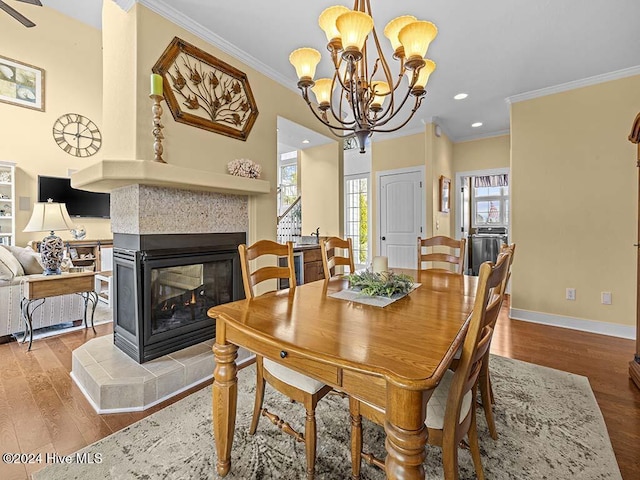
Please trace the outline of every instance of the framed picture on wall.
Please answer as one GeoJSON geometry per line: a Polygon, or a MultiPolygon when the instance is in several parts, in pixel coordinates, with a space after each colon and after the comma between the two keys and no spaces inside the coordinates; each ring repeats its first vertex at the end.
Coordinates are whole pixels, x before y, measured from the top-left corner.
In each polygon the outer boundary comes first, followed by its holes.
{"type": "Polygon", "coordinates": [[[0,102],[16,105],[41,111],[45,111],[45,72],[43,69],[5,57],[0,56],[0,102]]]}
{"type": "Polygon", "coordinates": [[[447,213],[450,211],[450,186],[451,180],[444,176],[440,176],[439,182],[440,202],[440,212],[447,213]]]}

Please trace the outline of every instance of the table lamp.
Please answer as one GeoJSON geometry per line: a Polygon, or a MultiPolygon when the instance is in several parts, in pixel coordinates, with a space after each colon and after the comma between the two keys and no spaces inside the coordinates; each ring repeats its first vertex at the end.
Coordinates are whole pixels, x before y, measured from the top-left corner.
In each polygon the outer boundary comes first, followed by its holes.
{"type": "Polygon", "coordinates": [[[51,198],[46,203],[42,202],[35,203],[31,217],[23,232],[29,232],[50,231],[50,234],[43,239],[40,246],[40,251],[43,265],[45,269],[43,275],[55,275],[61,273],[60,267],[62,260],[64,248],[64,244],[61,238],[55,235],[54,230],[69,230],[75,228],[64,203],[55,203],[51,198]]]}

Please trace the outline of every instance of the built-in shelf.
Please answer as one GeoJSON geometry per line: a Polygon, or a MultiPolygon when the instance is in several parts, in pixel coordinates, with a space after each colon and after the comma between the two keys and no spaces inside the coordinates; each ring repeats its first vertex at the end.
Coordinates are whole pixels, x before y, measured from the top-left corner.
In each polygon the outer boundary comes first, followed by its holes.
{"type": "Polygon", "coordinates": [[[2,230],[0,233],[0,244],[5,245],[15,245],[15,229],[16,231],[15,219],[13,215],[15,211],[14,200],[16,196],[15,185],[15,171],[16,163],[7,161],[0,161],[0,178],[3,178],[0,182],[0,195],[5,196],[10,198],[0,198],[0,210],[4,213],[9,213],[9,215],[0,215],[0,223],[2,223],[2,230]]]}
{"type": "Polygon", "coordinates": [[[253,195],[270,193],[270,182],[263,180],[247,178],[175,166],[151,161],[133,160],[104,160],[74,173],[71,178],[72,187],[80,189],[97,192],[110,192],[118,188],[137,184],[189,190],[206,191],[239,195],[253,195]]]}

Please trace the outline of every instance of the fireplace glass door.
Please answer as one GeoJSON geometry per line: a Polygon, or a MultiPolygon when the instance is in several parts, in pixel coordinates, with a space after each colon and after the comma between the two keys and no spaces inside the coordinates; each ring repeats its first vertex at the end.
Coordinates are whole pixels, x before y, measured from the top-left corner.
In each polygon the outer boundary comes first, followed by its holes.
{"type": "Polygon", "coordinates": [[[207,319],[207,310],[213,306],[229,302],[233,300],[233,263],[231,259],[224,259],[211,262],[180,266],[157,268],[152,268],[150,285],[151,301],[151,334],[154,335],[207,319]]]}

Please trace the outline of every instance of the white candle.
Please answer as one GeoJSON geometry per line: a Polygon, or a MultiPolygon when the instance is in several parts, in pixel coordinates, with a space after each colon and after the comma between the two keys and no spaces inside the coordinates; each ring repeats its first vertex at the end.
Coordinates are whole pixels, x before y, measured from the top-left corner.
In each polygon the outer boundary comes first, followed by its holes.
{"type": "Polygon", "coordinates": [[[388,271],[388,257],[384,256],[377,256],[373,258],[373,262],[372,266],[374,274],[375,273],[379,273],[388,271]]]}

